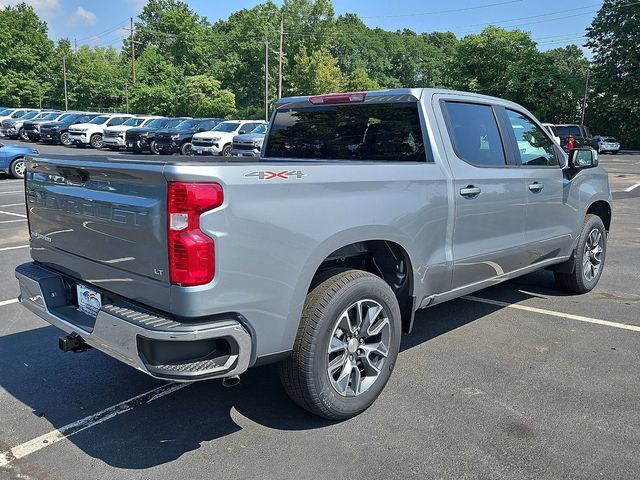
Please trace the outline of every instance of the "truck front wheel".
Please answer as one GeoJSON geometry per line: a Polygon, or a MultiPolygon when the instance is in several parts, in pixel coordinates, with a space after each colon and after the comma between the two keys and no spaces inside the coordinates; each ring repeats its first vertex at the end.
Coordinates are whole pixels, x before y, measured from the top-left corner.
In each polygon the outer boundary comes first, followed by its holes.
{"type": "Polygon", "coordinates": [[[330,420],[342,420],[355,416],[368,408],[383,390],[393,370],[399,352],[401,329],[401,316],[397,299],[388,284],[380,278],[367,272],[358,270],[335,271],[314,287],[307,295],[298,331],[291,356],[282,362],[280,374],[284,388],[293,401],[310,412],[330,420]]]}
{"type": "Polygon", "coordinates": [[[90,143],[91,147],[95,149],[99,149],[102,148],[103,144],[102,135],[100,134],[95,134],[90,137],[90,143]]]}

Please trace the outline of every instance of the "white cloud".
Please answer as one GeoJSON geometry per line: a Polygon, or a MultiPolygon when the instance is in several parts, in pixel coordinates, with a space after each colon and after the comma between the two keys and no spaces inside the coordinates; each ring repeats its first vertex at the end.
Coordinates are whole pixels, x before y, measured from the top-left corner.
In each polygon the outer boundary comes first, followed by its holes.
{"type": "MultiPolygon", "coordinates": [[[[26,3],[32,7],[38,15],[46,19],[50,17],[57,12],[60,8],[60,0],[30,0],[26,3]]],[[[5,6],[14,6],[22,2],[24,0],[3,0],[0,5],[5,6]]]]}
{"type": "Polygon", "coordinates": [[[77,24],[94,25],[96,21],[96,17],[95,13],[85,9],[80,5],[76,10],[71,20],[73,24],[77,24]]]}

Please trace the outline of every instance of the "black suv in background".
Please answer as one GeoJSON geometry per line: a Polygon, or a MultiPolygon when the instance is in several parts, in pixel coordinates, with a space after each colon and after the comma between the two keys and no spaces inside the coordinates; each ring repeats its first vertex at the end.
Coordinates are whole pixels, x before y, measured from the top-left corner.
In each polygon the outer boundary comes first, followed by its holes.
{"type": "Polygon", "coordinates": [[[130,129],[125,132],[125,147],[127,151],[131,151],[135,153],[140,153],[148,150],[154,154],[159,154],[155,144],[155,138],[156,132],[160,130],[171,129],[175,127],[188,118],[168,118],[158,118],[153,120],[143,127],[138,127],[130,129]]]}
{"type": "Polygon", "coordinates": [[[69,138],[68,130],[71,125],[88,122],[100,114],[97,113],[75,113],[69,115],[58,121],[40,124],[40,138],[43,142],[52,143],[60,143],[65,146],[71,145],[69,138]]]}
{"type": "Polygon", "coordinates": [[[60,121],[72,114],[72,112],[51,112],[44,117],[40,119],[26,120],[23,125],[24,135],[29,140],[35,142],[40,141],[40,126],[43,124],[56,121],[60,121]]]}
{"type": "Polygon", "coordinates": [[[573,139],[573,148],[590,147],[596,150],[598,149],[598,144],[589,130],[585,125],[573,124],[558,124],[551,127],[555,135],[560,138],[560,144],[563,149],[568,150],[569,140],[571,136],[573,139]]]}
{"type": "Polygon", "coordinates": [[[157,149],[161,154],[168,154],[179,153],[183,155],[191,155],[191,141],[194,134],[200,132],[208,131],[212,129],[224,119],[216,118],[195,118],[185,120],[172,129],[163,129],[156,132],[155,140],[157,149]]]}

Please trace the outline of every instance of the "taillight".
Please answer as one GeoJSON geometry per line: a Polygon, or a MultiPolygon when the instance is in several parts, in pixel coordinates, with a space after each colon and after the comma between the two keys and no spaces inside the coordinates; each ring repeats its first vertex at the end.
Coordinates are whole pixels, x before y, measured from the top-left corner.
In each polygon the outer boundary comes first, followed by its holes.
{"type": "Polygon", "coordinates": [[[172,284],[187,286],[203,285],[213,280],[215,271],[214,243],[212,238],[203,233],[200,229],[200,215],[223,204],[223,189],[218,183],[203,183],[169,182],[168,187],[168,240],[170,279],[172,284]]]}
{"type": "Polygon", "coordinates": [[[347,103],[359,103],[364,102],[366,96],[366,92],[354,92],[350,93],[331,94],[311,96],[307,100],[314,105],[332,104],[347,103]]]}

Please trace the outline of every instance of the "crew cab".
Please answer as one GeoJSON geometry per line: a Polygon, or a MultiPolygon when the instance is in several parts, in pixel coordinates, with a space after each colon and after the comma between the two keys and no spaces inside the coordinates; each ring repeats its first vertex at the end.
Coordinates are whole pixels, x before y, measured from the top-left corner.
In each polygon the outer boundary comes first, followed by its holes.
{"type": "Polygon", "coordinates": [[[122,124],[128,119],[133,117],[133,115],[127,114],[100,114],[86,123],[80,123],[69,127],[68,132],[68,138],[71,144],[80,147],[90,146],[97,149],[102,147],[103,141],[103,130],[107,127],[117,126],[122,124]]]}
{"type": "Polygon", "coordinates": [[[40,141],[40,126],[45,123],[61,120],[72,114],[72,112],[49,111],[41,117],[35,117],[30,120],[25,120],[22,127],[22,132],[20,135],[21,140],[40,141]]]}
{"type": "Polygon", "coordinates": [[[234,136],[248,133],[264,122],[253,120],[229,120],[219,123],[212,130],[194,134],[192,141],[192,150],[194,154],[204,154],[229,156],[231,151],[234,136]]]}
{"type": "Polygon", "coordinates": [[[69,134],[69,128],[74,125],[84,124],[92,120],[100,114],[95,113],[73,113],[60,117],[58,120],[41,124],[38,129],[40,139],[46,143],[59,143],[65,146],[70,146],[72,143],[69,134]]]}
{"type": "Polygon", "coordinates": [[[25,120],[29,120],[34,118],[42,114],[38,111],[31,111],[19,118],[11,118],[5,119],[0,122],[0,136],[11,138],[18,138],[22,132],[23,124],[25,120]]]}
{"type": "Polygon", "coordinates": [[[0,112],[0,122],[7,119],[16,119],[20,118],[30,112],[38,111],[37,109],[29,108],[10,108],[0,112]]]}
{"type": "Polygon", "coordinates": [[[232,147],[230,152],[231,156],[239,156],[260,157],[261,149],[266,135],[268,123],[262,123],[250,132],[246,134],[242,134],[234,136],[232,142],[232,147]]]}
{"type": "Polygon", "coordinates": [[[551,127],[554,134],[556,136],[560,139],[560,144],[566,151],[573,148],[580,148],[589,147],[597,150],[598,145],[587,126],[578,124],[557,124],[551,127]]]}
{"type": "Polygon", "coordinates": [[[127,131],[125,137],[126,149],[135,153],[141,153],[145,151],[149,151],[153,154],[158,155],[160,154],[155,144],[155,135],[160,130],[172,129],[188,118],[184,117],[175,117],[173,118],[157,118],[142,127],[133,128],[127,131]]]}
{"type": "Polygon", "coordinates": [[[576,148],[567,156],[533,115],[516,103],[477,94],[436,89],[393,89],[380,91],[283,98],[277,102],[259,160],[158,157],[43,156],[28,159],[25,185],[32,261],[17,267],[21,304],[67,334],[59,340],[63,351],[81,351],[90,345],[156,378],[181,382],[224,377],[228,382],[252,366],[279,361],[284,389],[297,404],[329,420],[349,418],[368,408],[382,391],[397,361],[401,334],[412,332],[414,312],[542,268],[552,269],[559,288],[582,294],[594,289],[603,271],[613,202],[606,173],[598,164],[596,150],[576,148]]]}
{"type": "Polygon", "coordinates": [[[155,137],[155,146],[160,154],[170,154],[179,153],[183,155],[190,155],[192,152],[192,139],[195,133],[209,131],[222,121],[222,119],[216,118],[194,118],[185,120],[181,122],[173,128],[168,128],[157,131],[155,137]]]}
{"type": "Polygon", "coordinates": [[[104,129],[102,138],[103,146],[107,147],[112,150],[119,150],[126,146],[125,136],[127,131],[132,128],[138,127],[142,127],[158,117],[156,116],[137,116],[128,119],[122,124],[107,128],[104,129]]]}

